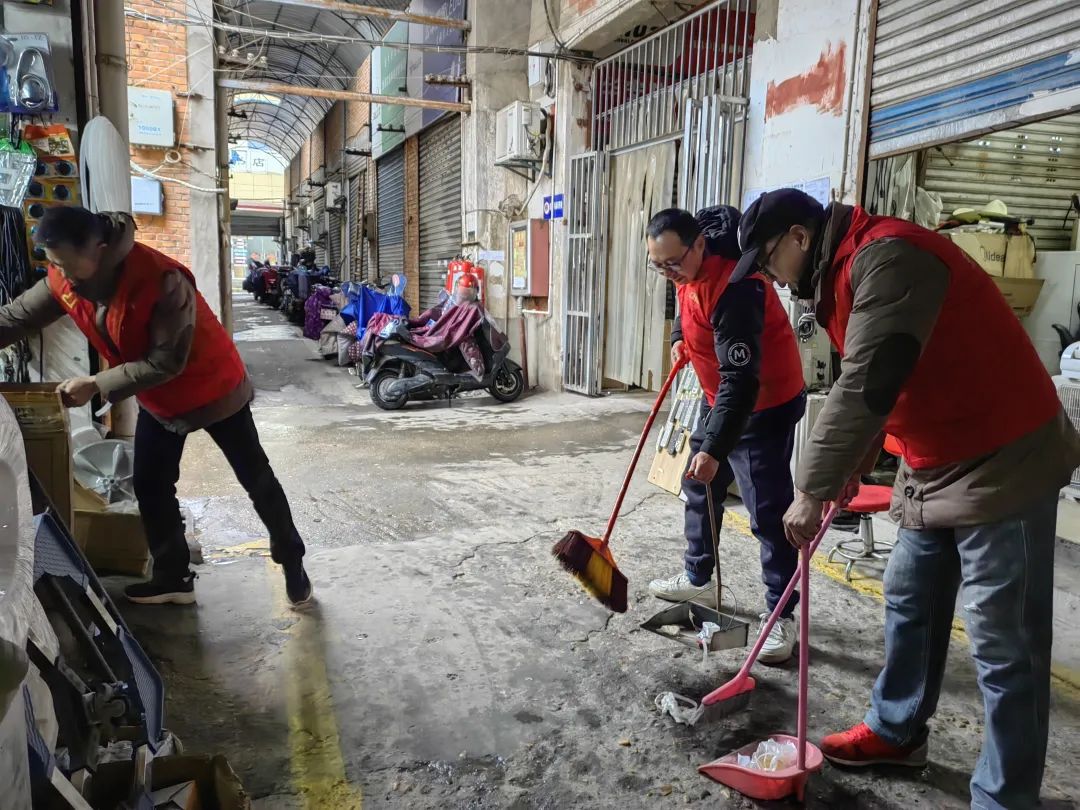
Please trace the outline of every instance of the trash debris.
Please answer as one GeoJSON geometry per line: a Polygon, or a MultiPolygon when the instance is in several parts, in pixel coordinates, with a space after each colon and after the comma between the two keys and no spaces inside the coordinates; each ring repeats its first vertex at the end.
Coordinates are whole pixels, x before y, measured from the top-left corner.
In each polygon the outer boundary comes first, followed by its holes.
{"type": "Polygon", "coordinates": [[[700,720],[704,713],[704,708],[691,699],[672,692],[665,692],[658,695],[655,700],[655,705],[662,715],[667,714],[678,723],[689,726],[693,726],[700,720]]]}
{"type": "Polygon", "coordinates": [[[797,759],[797,746],[790,741],[781,743],[771,738],[760,743],[752,756],[737,755],[737,763],[740,767],[769,772],[783,770],[794,765],[797,759]]]}
{"type": "Polygon", "coordinates": [[[632,745],[632,741],[628,738],[620,739],[618,744],[623,747],[628,747],[632,745]]]}
{"type": "Polygon", "coordinates": [[[697,635],[698,644],[702,649],[702,662],[706,663],[713,635],[721,631],[721,627],[717,624],[706,620],[703,624],[697,635]]]}

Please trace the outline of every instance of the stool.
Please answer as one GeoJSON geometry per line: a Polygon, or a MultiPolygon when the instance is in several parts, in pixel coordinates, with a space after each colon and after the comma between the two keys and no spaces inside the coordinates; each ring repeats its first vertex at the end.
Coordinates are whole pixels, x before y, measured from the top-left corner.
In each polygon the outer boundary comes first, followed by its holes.
{"type": "Polygon", "coordinates": [[[830,552],[828,562],[833,563],[835,555],[847,560],[845,568],[845,578],[850,581],[853,566],[858,562],[875,561],[883,562],[887,560],[894,544],[890,543],[875,544],[873,533],[872,514],[887,511],[890,506],[892,487],[877,485],[862,485],[857,494],[846,509],[859,516],[859,538],[838,542],[830,552]]]}

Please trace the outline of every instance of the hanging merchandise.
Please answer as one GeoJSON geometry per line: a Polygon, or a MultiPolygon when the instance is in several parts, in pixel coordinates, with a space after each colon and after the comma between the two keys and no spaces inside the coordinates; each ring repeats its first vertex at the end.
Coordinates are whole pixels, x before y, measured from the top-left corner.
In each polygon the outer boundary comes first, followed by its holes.
{"type": "MultiPolygon", "coordinates": [[[[129,165],[129,148],[109,119],[99,116],[91,120],[82,130],[81,144],[82,162],[81,187],[81,198],[88,209],[95,212],[109,211],[132,212],[132,190],[129,165]]],[[[53,163],[53,168],[59,170],[62,160],[53,163]]]]}
{"type": "Polygon", "coordinates": [[[51,68],[51,51],[48,36],[44,34],[22,33],[0,35],[0,62],[3,68],[0,72],[0,80],[4,84],[0,89],[0,112],[24,115],[38,115],[57,112],[58,108],[51,68]]]}
{"type": "Polygon", "coordinates": [[[48,208],[67,205],[82,205],[82,194],[79,182],[79,168],[72,139],[67,127],[58,124],[45,126],[37,125],[26,125],[23,131],[23,143],[32,149],[34,156],[33,176],[28,185],[24,200],[27,244],[31,246],[32,275],[36,278],[43,277],[48,269],[43,249],[34,245],[33,237],[37,224],[48,208]]]}
{"type": "MultiPolygon", "coordinates": [[[[26,239],[26,230],[21,211],[17,207],[3,206],[0,210],[0,306],[10,303],[33,284],[26,239]]],[[[0,380],[11,383],[26,383],[30,381],[29,371],[31,352],[27,341],[23,340],[0,351],[0,380]]]]}
{"type": "Polygon", "coordinates": [[[32,147],[24,141],[16,147],[8,138],[0,138],[0,206],[20,207],[25,199],[29,185],[33,177],[37,161],[32,147]]]}

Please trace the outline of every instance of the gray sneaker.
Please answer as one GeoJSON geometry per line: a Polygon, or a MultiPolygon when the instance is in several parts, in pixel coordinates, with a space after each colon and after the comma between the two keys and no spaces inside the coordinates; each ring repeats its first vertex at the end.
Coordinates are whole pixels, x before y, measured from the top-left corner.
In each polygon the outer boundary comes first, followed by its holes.
{"type": "MultiPolygon", "coordinates": [[[[793,617],[778,619],[769,633],[759,655],[758,659],[761,663],[769,665],[777,665],[785,663],[792,657],[796,640],[796,624],[793,617]]],[[[762,624],[759,630],[759,637],[770,614],[764,612],[760,617],[762,624]]]]}
{"type": "Polygon", "coordinates": [[[650,582],[648,588],[651,594],[655,597],[666,601],[677,602],[709,600],[715,601],[715,586],[712,581],[703,586],[696,586],[692,584],[687,573],[684,571],[668,579],[657,579],[650,582]]]}

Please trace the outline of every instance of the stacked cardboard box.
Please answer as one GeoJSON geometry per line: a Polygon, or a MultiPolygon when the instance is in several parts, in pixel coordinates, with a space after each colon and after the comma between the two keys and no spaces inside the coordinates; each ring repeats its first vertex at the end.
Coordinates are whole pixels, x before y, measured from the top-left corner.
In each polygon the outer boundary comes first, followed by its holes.
{"type": "Polygon", "coordinates": [[[1024,317],[1030,314],[1036,304],[1044,282],[1035,278],[1035,247],[1033,238],[1028,234],[1014,235],[959,228],[942,232],[969,255],[990,275],[1018,316],[1024,317]]]}

